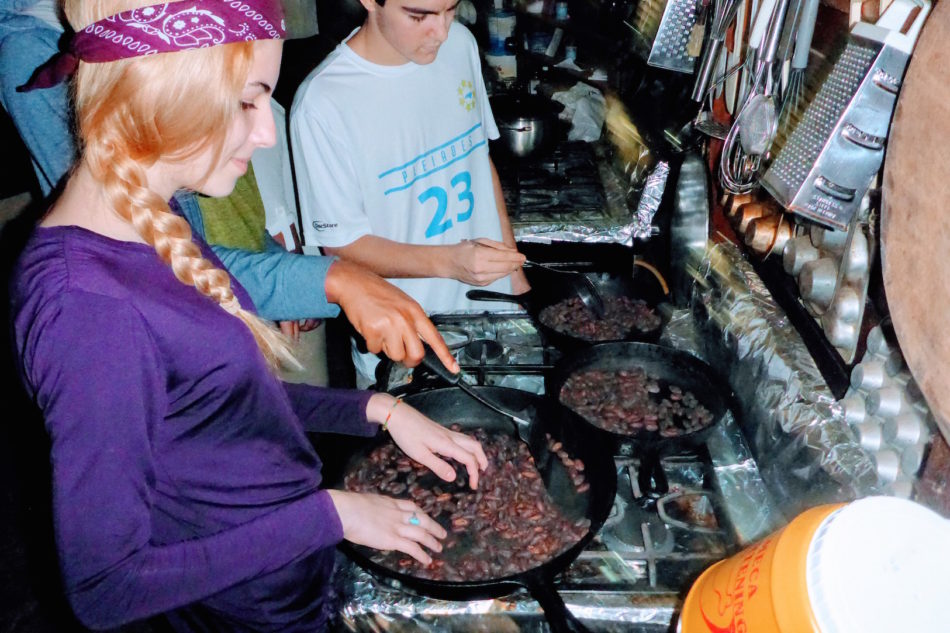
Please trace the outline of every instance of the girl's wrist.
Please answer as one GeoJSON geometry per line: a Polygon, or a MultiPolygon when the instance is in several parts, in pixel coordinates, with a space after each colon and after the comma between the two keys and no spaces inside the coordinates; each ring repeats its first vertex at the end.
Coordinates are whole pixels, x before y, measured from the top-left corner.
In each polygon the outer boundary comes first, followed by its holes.
{"type": "Polygon", "coordinates": [[[386,417],[397,400],[389,394],[381,393],[376,393],[371,396],[367,404],[366,413],[367,421],[382,425],[386,417]]]}
{"type": "Polygon", "coordinates": [[[381,425],[383,430],[384,431],[389,432],[389,426],[391,418],[395,410],[402,400],[402,396],[397,396],[388,411],[381,425]]]}

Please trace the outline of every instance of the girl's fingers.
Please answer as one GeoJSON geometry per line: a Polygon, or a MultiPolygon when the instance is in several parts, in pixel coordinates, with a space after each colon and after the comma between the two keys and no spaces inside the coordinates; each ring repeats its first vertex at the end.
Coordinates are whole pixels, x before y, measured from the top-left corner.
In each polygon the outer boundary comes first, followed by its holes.
{"type": "Polygon", "coordinates": [[[478,463],[481,470],[487,469],[488,465],[488,461],[480,442],[474,438],[465,434],[452,432],[452,440],[473,455],[478,463]]]}
{"type": "Polygon", "coordinates": [[[424,565],[428,566],[432,562],[432,558],[427,554],[424,551],[418,543],[406,538],[397,538],[394,544],[394,549],[405,553],[414,558],[424,565]]]}
{"type": "Polygon", "coordinates": [[[454,481],[456,477],[456,473],[454,467],[441,458],[426,446],[426,451],[425,460],[421,459],[417,460],[431,470],[442,479],[448,482],[454,481]]]}
{"type": "Polygon", "coordinates": [[[416,512],[417,514],[421,514],[421,510],[419,508],[415,503],[410,500],[406,499],[397,499],[391,498],[395,505],[397,509],[403,512],[411,513],[416,512]]]}
{"type": "MultiPolygon", "coordinates": [[[[445,442],[439,447],[438,451],[442,454],[453,459],[457,462],[464,465],[469,475],[469,480],[471,488],[476,490],[479,476],[479,470],[476,458],[474,454],[462,446],[458,444],[451,438],[445,438],[445,442]]],[[[455,476],[455,472],[453,468],[453,480],[455,476]]]]}
{"type": "Polygon", "coordinates": [[[400,537],[414,541],[426,547],[431,551],[438,552],[442,552],[442,546],[436,538],[428,531],[420,526],[404,525],[400,525],[397,532],[400,537]]]}

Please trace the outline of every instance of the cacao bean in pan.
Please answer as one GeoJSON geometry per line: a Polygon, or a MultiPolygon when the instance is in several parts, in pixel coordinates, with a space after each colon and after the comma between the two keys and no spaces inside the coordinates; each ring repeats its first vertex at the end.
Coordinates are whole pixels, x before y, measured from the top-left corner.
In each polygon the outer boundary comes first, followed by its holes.
{"type": "Polygon", "coordinates": [[[594,425],[611,432],[624,435],[634,435],[644,432],[652,432],[664,437],[673,437],[694,431],[712,422],[713,413],[699,402],[693,393],[678,386],[652,377],[642,368],[633,368],[618,370],[590,370],[578,372],[570,376],[563,386],[559,395],[560,401],[594,425]]]}
{"type": "Polygon", "coordinates": [[[539,314],[539,319],[545,325],[562,334],[592,342],[625,339],[632,331],[649,332],[660,327],[662,320],[655,310],[644,301],[624,296],[604,296],[605,316],[599,319],[575,296],[545,307],[539,314]]]}
{"type": "MultiPolygon", "coordinates": [[[[472,432],[482,445],[490,464],[483,474],[477,491],[442,481],[420,464],[411,461],[411,472],[406,472],[404,455],[391,443],[375,449],[356,471],[349,473],[344,482],[347,490],[388,494],[394,486],[405,485],[405,477],[414,474],[418,479],[402,493],[390,496],[410,498],[445,528],[450,535],[444,540],[442,553],[432,553],[433,561],[428,567],[399,552],[366,551],[377,564],[421,578],[444,581],[477,581],[520,573],[547,561],[567,550],[587,534],[590,524],[589,519],[570,520],[563,515],[549,497],[526,444],[504,434],[490,434],[482,428],[472,432]]],[[[590,488],[583,473],[584,464],[564,453],[560,458],[577,490],[581,492],[590,488]]],[[[563,451],[552,439],[547,437],[552,452],[563,451]]],[[[467,481],[461,473],[456,481],[467,481]]]]}

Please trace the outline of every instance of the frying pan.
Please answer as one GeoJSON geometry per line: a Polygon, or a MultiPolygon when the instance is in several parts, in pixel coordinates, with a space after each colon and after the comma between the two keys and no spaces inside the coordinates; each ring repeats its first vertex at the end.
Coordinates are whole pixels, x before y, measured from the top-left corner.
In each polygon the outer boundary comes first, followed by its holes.
{"type": "MultiPolygon", "coordinates": [[[[510,410],[527,410],[532,412],[528,432],[533,436],[528,445],[551,499],[567,517],[590,519],[590,526],[585,536],[571,548],[545,562],[518,574],[485,580],[455,582],[424,579],[384,566],[370,559],[363,549],[344,542],[340,547],[354,562],[384,581],[395,581],[425,595],[448,600],[474,600],[502,596],[524,587],[539,602],[553,631],[587,631],[582,623],[572,615],[552,586],[554,577],[571,564],[602,526],[611,509],[616,491],[616,475],[607,437],[602,432],[590,433],[576,414],[553,400],[518,390],[500,387],[473,387],[486,397],[510,410]],[[546,433],[562,443],[568,454],[585,462],[585,477],[591,488],[584,493],[578,493],[561,461],[547,453],[546,433]]],[[[406,396],[404,401],[443,425],[459,424],[464,429],[482,428],[499,433],[511,433],[511,422],[456,388],[431,390],[406,396]]],[[[382,437],[371,441],[350,458],[343,475],[359,468],[371,450],[388,440],[382,437]]]]}
{"type": "Polygon", "coordinates": [[[713,414],[711,422],[694,430],[671,437],[663,437],[656,431],[641,430],[631,435],[609,432],[579,416],[585,428],[598,430],[611,438],[614,455],[639,454],[641,462],[638,474],[638,482],[645,498],[654,499],[668,492],[668,486],[659,462],[663,455],[704,443],[711,430],[732,407],[732,392],[709,365],[689,353],[654,344],[638,342],[620,342],[593,345],[563,357],[546,377],[546,393],[559,400],[562,387],[573,374],[587,370],[615,370],[641,368],[658,381],[662,388],[666,385],[676,385],[693,393],[697,400],[713,414]]]}
{"type": "MultiPolygon", "coordinates": [[[[546,342],[565,352],[590,347],[595,342],[557,331],[541,322],[540,313],[545,308],[576,296],[570,285],[564,283],[562,274],[534,268],[530,280],[532,287],[528,292],[514,295],[482,290],[470,290],[465,294],[469,299],[476,300],[513,302],[520,304],[533,319],[546,342]]],[[[653,276],[623,277],[619,275],[598,274],[590,276],[599,293],[604,299],[622,297],[644,301],[654,309],[664,296],[653,276]]],[[[654,341],[658,339],[664,324],[662,320],[659,326],[648,331],[632,330],[623,340],[654,341]]]]}

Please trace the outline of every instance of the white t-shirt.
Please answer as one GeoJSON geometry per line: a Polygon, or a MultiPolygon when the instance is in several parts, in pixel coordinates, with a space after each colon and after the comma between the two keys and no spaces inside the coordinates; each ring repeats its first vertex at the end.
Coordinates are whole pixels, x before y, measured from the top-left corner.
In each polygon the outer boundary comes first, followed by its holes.
{"type": "MultiPolygon", "coordinates": [[[[410,244],[443,245],[480,237],[502,241],[488,155],[488,140],[499,137],[483,83],[476,41],[465,27],[454,22],[434,61],[427,65],[379,66],[360,57],[344,41],[303,82],[297,92],[291,112],[291,139],[297,176],[305,244],[340,247],[369,234],[410,244]]],[[[390,279],[432,314],[473,310],[496,310],[514,307],[509,304],[471,302],[464,293],[472,287],[452,279],[390,279]]],[[[487,288],[510,293],[510,278],[502,278],[487,288]]]]}
{"type": "Polygon", "coordinates": [[[275,125],[276,141],[274,146],[256,149],[251,157],[255,177],[264,207],[267,232],[288,250],[294,251],[302,247],[298,224],[288,141],[287,136],[287,117],[284,108],[272,97],[271,106],[275,125]]]}

